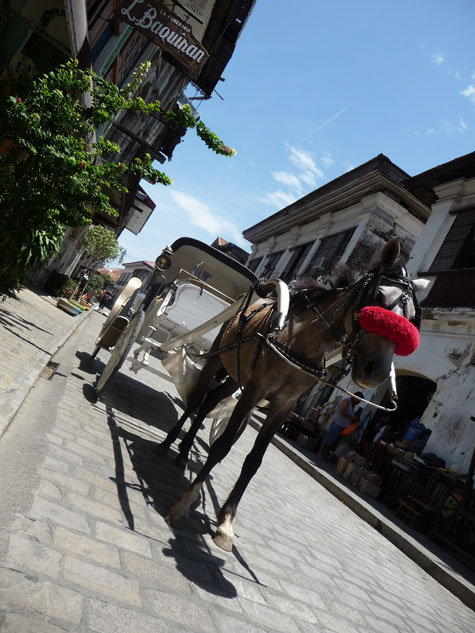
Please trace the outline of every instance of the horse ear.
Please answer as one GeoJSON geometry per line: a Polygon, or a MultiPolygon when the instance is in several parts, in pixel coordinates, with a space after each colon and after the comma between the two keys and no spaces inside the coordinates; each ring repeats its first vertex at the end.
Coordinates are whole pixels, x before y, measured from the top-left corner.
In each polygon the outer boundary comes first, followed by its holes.
{"type": "Polygon", "coordinates": [[[391,267],[395,262],[398,258],[400,254],[400,249],[399,238],[395,237],[388,241],[384,247],[381,254],[381,272],[391,267]]]}
{"type": "Polygon", "coordinates": [[[416,279],[412,281],[414,289],[416,293],[421,291],[425,289],[430,283],[430,280],[421,278],[420,279],[416,279]]]}

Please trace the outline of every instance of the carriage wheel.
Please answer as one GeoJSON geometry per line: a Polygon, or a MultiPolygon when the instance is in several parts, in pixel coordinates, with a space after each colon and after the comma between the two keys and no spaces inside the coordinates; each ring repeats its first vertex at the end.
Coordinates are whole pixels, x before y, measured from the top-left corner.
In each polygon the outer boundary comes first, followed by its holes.
{"type": "Polygon", "coordinates": [[[136,339],[142,325],[144,318],[144,313],[141,309],[133,318],[126,329],[117,342],[112,351],[108,362],[97,383],[95,391],[97,396],[101,394],[106,386],[116,374],[126,359],[136,339]]]}
{"type": "MultiPolygon", "coordinates": [[[[222,435],[226,428],[229,421],[229,417],[227,418],[214,418],[211,425],[209,436],[209,444],[210,446],[222,435]]],[[[238,440],[244,431],[252,415],[252,412],[249,412],[241,423],[235,436],[233,440],[233,444],[238,440]]]]}
{"type": "Polygon", "coordinates": [[[118,315],[126,315],[128,311],[136,291],[142,286],[142,281],[136,277],[132,277],[118,296],[103,325],[96,341],[96,346],[95,355],[101,347],[101,340],[112,322],[118,315]]]}

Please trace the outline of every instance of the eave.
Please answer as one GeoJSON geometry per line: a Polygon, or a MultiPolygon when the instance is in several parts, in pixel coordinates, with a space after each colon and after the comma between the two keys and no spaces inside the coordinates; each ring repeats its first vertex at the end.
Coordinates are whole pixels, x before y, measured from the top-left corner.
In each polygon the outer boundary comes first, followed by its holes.
{"type": "Polygon", "coordinates": [[[252,243],[257,243],[276,235],[287,231],[294,226],[307,224],[328,213],[334,213],[358,203],[363,198],[373,193],[382,192],[390,192],[396,195],[400,201],[416,219],[425,223],[430,213],[430,209],[425,204],[398,182],[384,173],[379,169],[372,170],[357,174],[355,178],[345,179],[341,177],[302,198],[270,217],[247,229],[243,233],[244,237],[252,243]],[[340,186],[335,186],[338,180],[340,186]]]}
{"type": "Polygon", "coordinates": [[[232,56],[239,37],[254,7],[256,0],[228,0],[224,2],[216,1],[212,13],[210,20],[202,41],[203,46],[209,52],[209,57],[204,65],[199,77],[194,82],[204,93],[206,98],[211,97],[212,93],[220,79],[223,72],[232,56]]]}

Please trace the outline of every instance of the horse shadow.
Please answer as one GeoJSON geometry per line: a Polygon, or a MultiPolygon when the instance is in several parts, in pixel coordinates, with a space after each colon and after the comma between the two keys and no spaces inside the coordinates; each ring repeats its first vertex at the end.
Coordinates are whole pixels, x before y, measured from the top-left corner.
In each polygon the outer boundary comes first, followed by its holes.
{"type": "MultiPolygon", "coordinates": [[[[99,399],[105,407],[113,447],[115,466],[115,481],[120,505],[130,530],[140,532],[140,521],[136,521],[129,500],[129,491],[133,488],[142,494],[149,511],[162,518],[160,533],[162,534],[169,508],[178,501],[182,493],[202,466],[209,448],[203,439],[196,437],[188,461],[187,477],[174,463],[175,454],[171,453],[165,457],[158,457],[153,451],[164,436],[159,437],[155,430],[167,432],[177,421],[183,402],[173,393],[152,388],[124,372],[120,372],[110,382],[99,399]],[[139,483],[132,484],[126,480],[125,462],[131,463],[139,483]],[[139,417],[140,421],[134,422],[139,417]]],[[[215,545],[208,545],[215,530],[215,524],[207,515],[216,516],[220,508],[217,495],[212,484],[212,475],[209,475],[200,496],[191,509],[185,529],[175,530],[167,526],[166,533],[166,542],[161,541],[163,557],[173,558],[177,569],[189,580],[210,593],[230,599],[237,595],[236,587],[225,577],[222,570],[227,560],[212,552],[219,552],[215,545]],[[206,508],[207,501],[211,500],[212,508],[206,508]]],[[[100,358],[91,359],[90,353],[77,351],[76,356],[80,362],[79,369],[91,375],[102,372],[104,364],[100,358]]],[[[82,388],[85,399],[97,407],[97,399],[94,387],[89,383],[83,383],[82,388]]],[[[258,584],[259,581],[235,546],[232,551],[237,561],[258,584]]]]}
{"type": "MultiPolygon", "coordinates": [[[[135,519],[129,500],[129,492],[131,488],[141,492],[149,511],[162,517],[164,523],[169,507],[177,501],[179,492],[187,486],[189,482],[183,471],[177,468],[169,457],[157,457],[153,452],[155,445],[147,439],[122,427],[116,417],[114,410],[108,404],[107,409],[107,421],[111,435],[115,461],[115,474],[114,478],[122,511],[130,530],[141,533],[141,525],[135,519]],[[125,450],[135,472],[138,483],[132,484],[126,481],[124,451],[125,450]]],[[[164,557],[173,558],[178,571],[190,581],[210,593],[231,599],[238,595],[234,586],[221,572],[226,560],[212,553],[207,544],[206,537],[212,535],[212,525],[206,515],[200,512],[205,506],[205,498],[203,494],[193,506],[186,529],[174,530],[168,527],[166,531],[168,543],[163,537],[163,529],[159,530],[160,537],[156,539],[162,548],[161,552],[164,557]]],[[[192,475],[200,468],[200,464],[193,460],[191,466],[192,475]]],[[[153,522],[148,527],[147,532],[153,522]]]]}

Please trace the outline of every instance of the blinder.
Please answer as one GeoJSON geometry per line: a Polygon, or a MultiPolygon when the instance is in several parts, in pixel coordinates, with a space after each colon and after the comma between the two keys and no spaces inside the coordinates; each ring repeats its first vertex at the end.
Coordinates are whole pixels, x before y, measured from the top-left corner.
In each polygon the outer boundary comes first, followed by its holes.
{"type": "Polygon", "coordinates": [[[412,280],[410,280],[405,266],[400,266],[399,274],[391,275],[387,275],[376,270],[369,271],[367,274],[368,278],[364,278],[359,292],[356,298],[355,304],[356,308],[353,317],[354,324],[357,324],[361,309],[375,300],[377,290],[380,285],[382,280],[387,280],[391,286],[398,285],[404,286],[402,292],[391,304],[384,306],[387,310],[392,311],[398,304],[402,303],[403,316],[420,331],[422,311],[418,302],[415,289],[412,280]],[[412,299],[415,315],[408,319],[407,308],[408,302],[412,299]]]}

